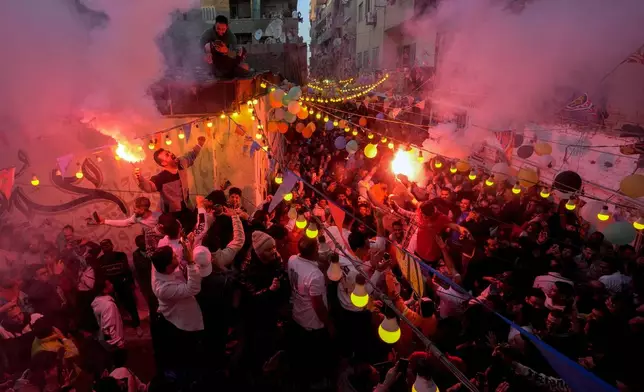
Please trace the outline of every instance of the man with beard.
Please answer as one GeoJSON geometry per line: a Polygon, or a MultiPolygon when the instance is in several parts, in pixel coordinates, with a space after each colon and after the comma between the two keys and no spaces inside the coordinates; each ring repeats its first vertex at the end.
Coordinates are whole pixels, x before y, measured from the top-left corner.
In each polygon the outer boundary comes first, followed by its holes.
{"type": "Polygon", "coordinates": [[[244,348],[247,355],[247,359],[251,364],[248,368],[253,372],[259,372],[263,363],[274,353],[276,348],[275,343],[278,336],[278,320],[288,302],[290,293],[287,276],[282,264],[282,259],[276,249],[276,242],[270,235],[260,231],[253,231],[252,236],[252,245],[248,259],[243,263],[241,281],[244,288],[243,294],[245,327],[246,325],[244,348]]]}
{"type": "MultiPolygon", "coordinates": [[[[164,236],[158,231],[157,226],[161,212],[156,211],[154,212],[150,210],[151,202],[147,197],[139,197],[135,199],[135,205],[133,210],[134,214],[129,218],[117,220],[99,218],[97,224],[102,224],[115,227],[128,227],[138,223],[143,227],[143,233],[145,240],[145,248],[148,255],[151,255],[156,247],[159,241],[164,236]]],[[[92,221],[88,221],[88,224],[93,223],[92,221]]]]}
{"type": "Polygon", "coordinates": [[[23,369],[28,366],[31,355],[31,347],[34,337],[33,332],[33,324],[39,319],[43,317],[42,314],[36,313],[23,312],[18,305],[13,302],[14,305],[9,308],[0,326],[0,338],[3,339],[3,350],[6,357],[12,359],[9,361],[10,371],[23,369]]]}
{"type": "Polygon", "coordinates": [[[154,152],[154,160],[163,170],[149,179],[142,177],[139,167],[135,169],[134,174],[136,178],[140,189],[146,192],[159,192],[161,199],[161,211],[173,214],[181,223],[186,233],[190,232],[196,222],[194,210],[189,197],[188,168],[193,165],[206,140],[204,136],[198,137],[198,143],[193,149],[183,156],[178,157],[173,153],[162,148],[159,149],[154,152]]]}
{"type": "Polygon", "coordinates": [[[235,36],[229,28],[228,19],[222,15],[218,15],[215,20],[215,25],[207,30],[202,34],[200,42],[205,52],[205,59],[207,63],[212,65],[214,76],[218,78],[231,78],[248,74],[249,66],[243,62],[245,55],[245,50],[242,48],[237,49],[237,40],[235,36]]]}

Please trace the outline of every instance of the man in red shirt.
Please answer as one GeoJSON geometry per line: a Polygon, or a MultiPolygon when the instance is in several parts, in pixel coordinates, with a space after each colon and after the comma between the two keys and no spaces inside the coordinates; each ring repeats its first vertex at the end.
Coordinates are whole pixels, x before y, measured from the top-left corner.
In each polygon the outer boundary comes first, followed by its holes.
{"type": "Polygon", "coordinates": [[[447,228],[460,232],[463,236],[470,236],[469,231],[465,228],[450,221],[448,217],[437,211],[432,201],[427,201],[420,204],[415,212],[405,210],[401,208],[393,201],[391,205],[395,212],[411,220],[411,228],[408,233],[407,237],[402,245],[409,251],[414,253],[425,261],[431,264],[437,262],[442,256],[441,250],[436,241],[436,236],[439,235],[447,228]]]}

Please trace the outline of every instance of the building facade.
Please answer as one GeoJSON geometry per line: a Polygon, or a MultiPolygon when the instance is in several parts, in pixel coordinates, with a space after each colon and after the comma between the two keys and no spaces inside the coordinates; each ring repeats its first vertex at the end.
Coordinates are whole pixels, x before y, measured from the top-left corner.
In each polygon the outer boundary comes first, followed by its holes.
{"type": "Polygon", "coordinates": [[[356,0],[316,0],[315,9],[312,9],[311,28],[311,72],[314,77],[323,78],[345,78],[355,73],[356,12],[356,0]]]}

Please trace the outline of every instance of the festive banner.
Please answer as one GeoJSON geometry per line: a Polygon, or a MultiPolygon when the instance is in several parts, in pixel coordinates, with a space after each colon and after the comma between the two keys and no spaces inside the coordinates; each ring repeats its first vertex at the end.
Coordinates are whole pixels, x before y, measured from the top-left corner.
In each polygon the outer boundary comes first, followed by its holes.
{"type": "Polygon", "coordinates": [[[391,112],[391,116],[392,118],[396,118],[399,114],[401,111],[401,109],[399,108],[393,108],[391,112]]]}
{"type": "Polygon", "coordinates": [[[286,171],[283,176],[283,182],[277,190],[274,195],[269,206],[269,213],[273,211],[276,207],[284,198],[287,193],[291,192],[297,181],[297,177],[290,171],[286,171]]]}
{"type": "Polygon", "coordinates": [[[566,104],[565,110],[570,111],[587,111],[592,110],[593,104],[586,93],[585,93],[574,100],[567,105],[566,104]]]}
{"type": "Polygon", "coordinates": [[[61,176],[64,176],[69,165],[73,158],[73,154],[68,154],[57,158],[58,167],[61,173],[61,176]]]}
{"type": "Polygon", "coordinates": [[[15,178],[15,167],[11,167],[0,170],[0,191],[6,198],[8,200],[10,199],[15,178]]]}
{"type": "Polygon", "coordinates": [[[235,129],[235,133],[238,135],[242,136],[246,135],[246,131],[245,130],[241,125],[237,125],[235,129]]]}
{"type": "Polygon", "coordinates": [[[185,124],[183,127],[186,142],[188,142],[190,139],[191,132],[192,126],[191,124],[185,124]]]}
{"type": "Polygon", "coordinates": [[[342,237],[343,224],[345,217],[345,212],[340,208],[333,203],[329,202],[328,204],[331,215],[333,218],[335,226],[337,227],[341,237],[342,237]]]}
{"type": "Polygon", "coordinates": [[[407,253],[401,251],[399,247],[396,247],[396,258],[399,266],[405,278],[410,284],[413,291],[421,298],[424,296],[425,285],[419,263],[407,253]]]}
{"type": "Polygon", "coordinates": [[[511,162],[513,147],[514,131],[499,131],[495,132],[495,136],[500,144],[503,151],[504,151],[508,161],[511,162]]]}
{"type": "Polygon", "coordinates": [[[260,149],[261,147],[261,145],[255,141],[253,141],[250,147],[250,157],[253,158],[256,151],[260,149]]]}
{"type": "Polygon", "coordinates": [[[425,108],[425,100],[424,100],[422,101],[421,101],[415,104],[415,107],[420,108],[422,110],[426,109],[425,108]]]}

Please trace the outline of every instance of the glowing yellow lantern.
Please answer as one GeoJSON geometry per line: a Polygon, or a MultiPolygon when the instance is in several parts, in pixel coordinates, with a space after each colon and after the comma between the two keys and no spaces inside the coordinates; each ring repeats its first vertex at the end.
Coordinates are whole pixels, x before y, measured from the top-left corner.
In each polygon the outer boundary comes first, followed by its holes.
{"type": "Polygon", "coordinates": [[[605,221],[609,220],[611,215],[610,214],[608,210],[608,206],[606,205],[605,204],[602,208],[602,210],[597,214],[597,218],[601,221],[605,221]]]}
{"type": "Polygon", "coordinates": [[[278,173],[275,178],[275,183],[279,185],[283,183],[283,178],[281,174],[282,173],[278,173]]]}
{"type": "Polygon", "coordinates": [[[75,173],[75,177],[78,179],[82,179],[84,175],[81,169],[79,168],[77,172],[75,173]]]}
{"type": "Polygon", "coordinates": [[[327,275],[330,280],[333,281],[337,282],[337,281],[341,280],[342,276],[343,276],[343,272],[338,260],[334,260],[336,261],[331,261],[331,262],[327,270],[327,275]]]}
{"type": "Polygon", "coordinates": [[[257,99],[253,99],[252,103],[253,105],[257,105],[258,104],[258,100],[257,99]]]}
{"type": "Polygon", "coordinates": [[[266,83],[263,82],[259,85],[263,88],[266,88],[267,87],[266,83]]]}
{"type": "Polygon", "coordinates": [[[348,133],[349,132],[352,130],[348,127],[346,127],[345,126],[344,131],[348,133]]]}
{"type": "Polygon", "coordinates": [[[353,137],[354,136],[357,136],[358,134],[358,132],[355,128],[352,132],[353,137]]]}
{"type": "Polygon", "coordinates": [[[336,119],[334,122],[333,120],[333,125],[334,127],[338,127],[339,123],[336,119]]]}
{"type": "Polygon", "coordinates": [[[170,136],[166,136],[165,143],[166,145],[170,145],[172,144],[172,140],[168,137],[170,136]]]}
{"type": "Polygon", "coordinates": [[[239,116],[239,113],[236,111],[232,113],[232,117],[235,118],[239,116]]]}
{"type": "Polygon", "coordinates": [[[401,335],[401,331],[396,318],[394,317],[385,317],[378,329],[379,336],[383,342],[390,344],[394,344],[400,339],[401,335]]]}
{"type": "Polygon", "coordinates": [[[225,119],[226,117],[225,113],[223,113],[220,115],[220,119],[225,119]]]}
{"type": "Polygon", "coordinates": [[[550,196],[550,192],[549,189],[544,187],[545,188],[542,188],[540,192],[540,196],[543,198],[548,198],[550,196]]]}
{"type": "Polygon", "coordinates": [[[316,114],[316,119],[320,119],[321,118],[321,114],[319,113],[316,114]]]}
{"type": "Polygon", "coordinates": [[[290,191],[289,193],[286,193],[283,198],[287,202],[292,200],[293,199],[293,195],[290,191]]]}
{"type": "Polygon", "coordinates": [[[455,174],[458,170],[456,166],[454,165],[453,164],[450,168],[450,173],[455,174]]]}
{"type": "Polygon", "coordinates": [[[494,176],[491,176],[487,178],[485,182],[485,185],[490,187],[494,185],[494,176]]]}
{"type": "Polygon", "coordinates": [[[571,211],[575,210],[576,206],[576,199],[573,197],[572,197],[566,202],[565,207],[567,210],[571,211]]]}
{"type": "Polygon", "coordinates": [[[262,135],[260,132],[257,132],[256,135],[255,135],[258,140],[261,140],[263,136],[262,135]]]}
{"type": "Polygon", "coordinates": [[[364,153],[367,158],[374,158],[377,154],[377,145],[375,144],[367,144],[364,149],[364,153]]]}
{"type": "Polygon", "coordinates": [[[388,144],[388,148],[393,150],[394,148],[394,144],[393,142],[389,142],[388,144]]]}
{"type": "Polygon", "coordinates": [[[317,237],[318,235],[318,229],[316,224],[314,223],[310,223],[305,232],[307,237],[311,239],[313,239],[317,237]]]}
{"type": "Polygon", "coordinates": [[[365,287],[366,282],[366,278],[360,274],[356,276],[355,286],[353,291],[350,296],[350,299],[353,305],[359,308],[363,308],[367,305],[369,300],[369,296],[367,291],[365,287]]]}
{"type": "Polygon", "coordinates": [[[307,225],[308,222],[307,221],[304,215],[299,215],[296,220],[295,224],[298,229],[304,229],[307,225]]]}
{"type": "Polygon", "coordinates": [[[643,230],[644,228],[644,218],[640,217],[638,220],[633,222],[633,227],[637,230],[643,230]]]}
{"type": "Polygon", "coordinates": [[[207,124],[206,124],[208,128],[212,128],[213,127],[213,123],[210,121],[208,121],[207,124]]]}
{"type": "Polygon", "coordinates": [[[381,142],[383,143],[387,143],[387,139],[388,140],[386,137],[382,137],[381,142]]]}
{"type": "Polygon", "coordinates": [[[323,120],[325,123],[329,121],[329,117],[327,116],[325,116],[323,120]]]}
{"type": "Polygon", "coordinates": [[[156,146],[154,141],[150,140],[149,145],[148,143],[148,147],[150,150],[154,150],[156,146]]]}
{"type": "Polygon", "coordinates": [[[468,178],[472,181],[474,181],[477,177],[476,172],[473,170],[471,170],[468,176],[468,178]]]}
{"type": "Polygon", "coordinates": [[[184,131],[180,131],[178,134],[178,138],[181,139],[185,139],[185,135],[184,131]]]}
{"type": "Polygon", "coordinates": [[[512,189],[512,193],[516,195],[520,194],[521,192],[521,186],[519,182],[517,182],[512,189]]]}
{"type": "Polygon", "coordinates": [[[31,181],[31,185],[35,187],[36,186],[38,186],[40,182],[36,175],[33,175],[31,181]]]}
{"type": "Polygon", "coordinates": [[[371,133],[368,134],[368,139],[373,139],[374,137],[375,136],[371,133]]]}

